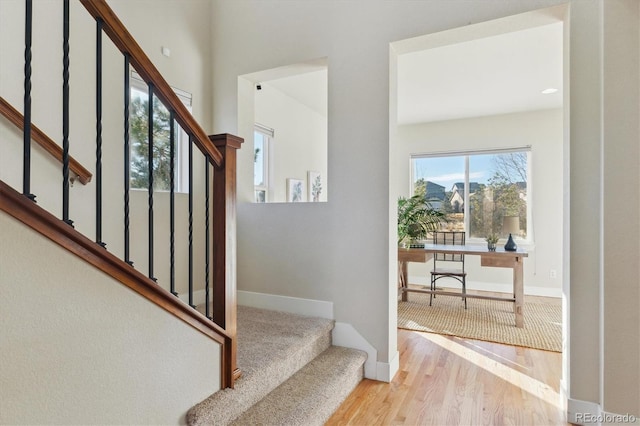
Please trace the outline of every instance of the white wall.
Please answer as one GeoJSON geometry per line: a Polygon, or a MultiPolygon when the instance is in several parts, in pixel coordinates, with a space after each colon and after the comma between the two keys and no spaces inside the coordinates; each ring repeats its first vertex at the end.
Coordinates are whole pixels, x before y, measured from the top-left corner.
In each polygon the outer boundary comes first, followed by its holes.
{"type": "Polygon", "coordinates": [[[638,77],[639,71],[638,34],[640,30],[638,1],[615,0],[609,1],[572,2],[571,9],[570,142],[570,237],[566,247],[570,254],[570,286],[564,289],[569,296],[570,345],[569,406],[570,416],[583,406],[582,401],[594,403],[603,411],[640,416],[640,321],[637,301],[640,294],[637,260],[640,256],[640,238],[638,209],[621,209],[615,200],[624,192],[630,206],[638,206],[640,181],[638,111],[640,103],[638,77]]]}
{"type": "MultiPolygon", "coordinates": [[[[193,94],[193,114],[206,132],[211,133],[211,60],[209,23],[211,4],[205,0],[191,0],[187,2],[163,1],[158,8],[158,2],[146,0],[133,2],[114,0],[108,2],[171,86],[193,94]],[[161,45],[171,49],[171,57],[161,55],[161,45]],[[154,10],[152,20],[149,14],[150,7],[154,10]]],[[[103,34],[103,239],[108,249],[120,257],[124,257],[123,144],[123,58],[103,34]]],[[[62,146],[62,1],[34,2],[32,122],[62,146]]],[[[95,175],[95,22],[78,2],[71,2],[70,57],[70,153],[95,175]]],[[[24,20],[24,2],[20,0],[2,0],[0,4],[0,94],[19,110],[23,110],[24,20]]],[[[39,205],[62,217],[62,166],[34,144],[32,159],[32,191],[39,205]]],[[[0,179],[22,191],[22,133],[0,117],[0,179]]],[[[204,288],[204,203],[201,196],[204,186],[202,154],[194,147],[194,191],[196,195],[194,209],[194,283],[196,290],[204,288]]],[[[154,275],[162,287],[169,288],[169,232],[168,193],[157,193],[154,202],[155,265],[154,275]]],[[[147,191],[131,191],[131,258],[138,270],[148,273],[147,222],[147,191]]],[[[70,216],[75,228],[91,238],[95,238],[95,196],[96,176],[86,187],[77,182],[70,190],[70,216]]],[[[187,293],[187,262],[188,224],[187,197],[179,194],[176,199],[177,292],[187,293]]]]}
{"type": "Polygon", "coordinates": [[[640,108],[640,60],[638,54],[638,37],[640,33],[640,3],[632,0],[617,0],[613,2],[604,2],[603,13],[603,77],[603,150],[601,154],[603,195],[602,199],[603,237],[602,321],[603,339],[601,343],[603,349],[602,369],[603,381],[601,390],[603,397],[601,404],[606,411],[616,413],[630,412],[640,418],[640,308],[636,302],[640,296],[640,277],[638,263],[640,256],[640,211],[636,208],[640,203],[640,128],[637,119],[640,108]],[[627,193],[629,209],[616,203],[619,198],[627,193]],[[634,182],[633,188],[628,186],[626,182],[634,182]],[[629,387],[630,391],[621,391],[629,387]]]}
{"type": "Polygon", "coordinates": [[[2,356],[0,364],[0,424],[184,424],[187,410],[220,388],[220,345],[203,334],[37,233],[3,212],[0,216],[0,309],[2,356]]]}
{"type": "Polygon", "coordinates": [[[249,140],[252,129],[251,115],[238,105],[238,95],[245,100],[250,90],[237,80],[240,75],[320,57],[328,57],[329,87],[329,146],[328,175],[331,196],[328,204],[256,205],[250,203],[252,195],[252,151],[240,150],[238,168],[238,288],[242,290],[334,301],[335,320],[352,324],[378,351],[380,363],[390,362],[397,354],[395,334],[396,302],[392,297],[396,264],[390,255],[390,246],[396,246],[395,238],[390,238],[391,222],[389,204],[396,201],[389,194],[389,68],[390,42],[559,3],[555,1],[480,2],[469,8],[469,2],[389,2],[376,0],[340,2],[218,1],[214,3],[213,31],[214,91],[214,125],[216,130],[232,131],[249,140]]]}
{"type": "MultiPolygon", "coordinates": [[[[327,201],[327,189],[326,185],[327,171],[327,117],[320,114],[301,102],[289,96],[266,82],[262,82],[262,90],[255,92],[255,122],[274,129],[275,136],[270,147],[269,202],[285,202],[287,198],[287,178],[302,179],[305,190],[305,201],[309,199],[307,171],[319,171],[324,181],[323,190],[320,201],[327,201]]],[[[251,150],[252,137],[242,149],[251,150]]]]}
{"type": "MultiPolygon", "coordinates": [[[[532,203],[532,238],[535,244],[527,247],[530,256],[525,260],[524,271],[525,293],[560,297],[562,272],[563,172],[563,110],[557,109],[493,116],[402,126],[398,127],[396,150],[397,162],[391,166],[392,180],[398,186],[393,189],[403,196],[409,196],[410,181],[409,158],[411,154],[421,153],[461,151],[531,146],[531,160],[530,167],[532,179],[529,185],[532,203]],[[551,269],[556,270],[557,278],[550,279],[551,269]]],[[[479,257],[469,256],[464,261],[470,287],[494,291],[499,290],[512,292],[512,273],[510,269],[480,267],[479,257]]],[[[411,263],[409,267],[410,283],[428,283],[428,273],[430,265],[411,263]]]]}

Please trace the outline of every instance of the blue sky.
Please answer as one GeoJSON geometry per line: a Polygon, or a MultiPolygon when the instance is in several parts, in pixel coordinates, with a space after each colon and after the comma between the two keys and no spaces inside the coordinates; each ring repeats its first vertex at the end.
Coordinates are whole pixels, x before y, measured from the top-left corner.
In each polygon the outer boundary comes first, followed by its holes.
{"type": "MultiPolygon", "coordinates": [[[[445,187],[445,190],[450,190],[454,183],[464,181],[465,166],[464,155],[459,156],[429,157],[413,159],[414,163],[414,171],[416,180],[421,178],[436,183],[445,187]]],[[[492,168],[492,154],[485,154],[483,155],[474,155],[470,157],[470,165],[469,178],[470,182],[488,183],[489,178],[493,175],[492,168]]]]}

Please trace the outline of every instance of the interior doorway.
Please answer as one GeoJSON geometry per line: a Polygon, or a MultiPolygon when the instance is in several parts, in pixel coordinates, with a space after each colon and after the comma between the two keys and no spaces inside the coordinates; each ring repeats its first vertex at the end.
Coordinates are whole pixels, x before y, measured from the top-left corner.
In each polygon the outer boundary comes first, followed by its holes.
{"type": "MultiPolygon", "coordinates": [[[[411,156],[434,158],[524,148],[530,153],[526,194],[529,204],[526,237],[520,242],[530,254],[525,263],[525,310],[527,295],[556,298],[562,306],[562,365],[560,393],[564,392],[567,373],[567,291],[563,242],[563,234],[566,226],[564,193],[567,186],[566,127],[567,106],[563,95],[568,79],[565,65],[567,61],[566,6],[559,6],[400,41],[391,45],[390,100],[390,202],[394,204],[398,198],[412,196],[419,180],[426,185],[433,184],[443,188],[442,204],[450,201],[455,185],[468,180],[467,189],[474,184],[488,186],[492,176],[483,175],[477,170],[450,171],[433,167],[418,174],[411,166],[411,156]]],[[[479,291],[510,292],[510,271],[481,267],[479,260],[469,265],[467,287],[479,291]]],[[[408,272],[409,283],[428,285],[429,263],[410,265],[408,272]]],[[[471,244],[486,245],[482,234],[466,240],[471,244]]]]}

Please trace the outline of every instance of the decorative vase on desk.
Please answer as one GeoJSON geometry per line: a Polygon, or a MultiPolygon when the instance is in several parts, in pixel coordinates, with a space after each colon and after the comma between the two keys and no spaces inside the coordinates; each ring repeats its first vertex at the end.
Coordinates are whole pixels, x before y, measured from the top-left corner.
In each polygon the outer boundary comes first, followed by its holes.
{"type": "Polygon", "coordinates": [[[510,233],[507,241],[504,247],[505,251],[515,251],[517,250],[517,246],[514,240],[513,239],[512,234],[510,233]]]}
{"type": "Polygon", "coordinates": [[[499,236],[495,233],[490,233],[486,238],[487,245],[488,251],[495,251],[496,249],[496,245],[499,239],[499,236]]]}

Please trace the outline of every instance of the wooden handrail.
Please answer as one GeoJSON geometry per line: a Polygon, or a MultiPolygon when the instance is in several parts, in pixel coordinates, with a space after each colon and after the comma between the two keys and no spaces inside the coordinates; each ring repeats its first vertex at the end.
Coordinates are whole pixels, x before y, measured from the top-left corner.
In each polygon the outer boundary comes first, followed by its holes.
{"type": "Polygon", "coordinates": [[[222,357],[221,374],[223,388],[232,386],[233,382],[228,383],[228,371],[234,371],[228,364],[232,361],[229,356],[234,341],[227,332],[213,322],[125,262],[59,219],[0,180],[0,209],[74,254],[83,260],[101,270],[123,284],[220,344],[222,357]]]}
{"type": "Polygon", "coordinates": [[[206,133],[196,121],[160,73],[113,11],[104,0],[80,0],[88,12],[97,20],[102,20],[104,32],[108,35],[115,45],[122,53],[130,55],[130,62],[143,80],[154,87],[154,92],[169,110],[174,111],[175,118],[184,130],[193,137],[195,145],[219,167],[222,167],[222,156],[218,149],[211,144],[206,133]]]}
{"type": "MultiPolygon", "coordinates": [[[[58,145],[48,136],[36,126],[31,124],[31,136],[33,140],[59,161],[62,162],[63,152],[62,148],[58,145]]],[[[13,124],[21,130],[24,130],[24,116],[0,95],[0,115],[4,116],[13,124]]],[[[69,163],[70,170],[78,176],[78,180],[84,185],[90,182],[92,178],[92,174],[76,160],[70,156],[69,163]]]]}

